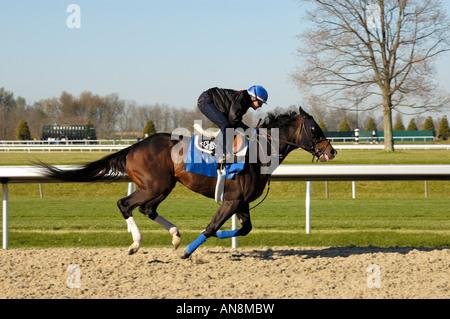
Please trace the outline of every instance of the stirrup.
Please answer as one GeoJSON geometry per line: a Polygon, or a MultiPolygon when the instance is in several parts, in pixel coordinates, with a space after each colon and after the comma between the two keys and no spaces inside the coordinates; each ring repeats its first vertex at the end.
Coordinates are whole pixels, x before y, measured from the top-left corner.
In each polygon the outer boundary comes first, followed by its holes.
{"type": "Polygon", "coordinates": [[[216,168],[217,171],[224,171],[226,168],[226,163],[222,163],[218,162],[216,168]]]}
{"type": "Polygon", "coordinates": [[[218,158],[218,163],[223,164],[229,163],[233,163],[234,161],[233,162],[234,158],[234,155],[230,154],[223,154],[222,157],[218,158]]]}
{"type": "Polygon", "coordinates": [[[232,163],[233,157],[233,156],[229,154],[225,155],[225,154],[221,156],[223,157],[218,158],[218,161],[216,169],[221,171],[224,170],[225,170],[227,162],[228,163],[232,163]]]}

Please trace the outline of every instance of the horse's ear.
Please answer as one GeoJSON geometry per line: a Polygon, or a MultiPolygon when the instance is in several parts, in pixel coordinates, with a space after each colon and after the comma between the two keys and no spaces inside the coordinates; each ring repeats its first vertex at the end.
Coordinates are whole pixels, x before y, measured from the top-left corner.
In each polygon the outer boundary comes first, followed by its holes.
{"type": "Polygon", "coordinates": [[[299,112],[301,116],[305,116],[307,117],[310,115],[308,114],[303,110],[301,106],[299,108],[299,112]]]}

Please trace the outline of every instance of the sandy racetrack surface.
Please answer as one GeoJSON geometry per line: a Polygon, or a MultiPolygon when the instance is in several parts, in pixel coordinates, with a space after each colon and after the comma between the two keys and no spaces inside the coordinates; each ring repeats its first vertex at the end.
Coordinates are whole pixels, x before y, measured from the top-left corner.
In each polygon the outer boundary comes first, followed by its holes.
{"type": "Polygon", "coordinates": [[[163,248],[144,248],[134,255],[128,257],[126,249],[80,249],[0,250],[0,298],[164,298],[171,299],[248,298],[252,299],[283,298],[450,298],[450,249],[357,247],[327,248],[303,248],[281,247],[245,249],[217,248],[199,248],[189,260],[180,260],[182,252],[163,248]]]}

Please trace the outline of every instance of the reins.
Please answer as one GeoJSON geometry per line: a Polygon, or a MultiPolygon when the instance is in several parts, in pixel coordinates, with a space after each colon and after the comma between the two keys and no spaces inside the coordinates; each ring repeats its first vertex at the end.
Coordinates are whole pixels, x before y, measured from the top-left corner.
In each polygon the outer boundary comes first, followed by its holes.
{"type": "Polygon", "coordinates": [[[269,176],[267,184],[267,191],[264,197],[259,203],[254,206],[248,209],[251,210],[259,206],[267,197],[269,193],[270,189],[270,180],[271,182],[270,176],[269,176]]]}
{"type": "MultiPolygon", "coordinates": [[[[265,195],[261,201],[258,204],[248,209],[251,210],[259,206],[267,197],[269,193],[270,189],[271,175],[268,176],[267,186],[267,190],[265,195]]],[[[259,119],[259,120],[256,127],[255,128],[257,135],[259,131],[259,129],[258,131],[262,119],[259,119]]]]}
{"type": "MultiPolygon", "coordinates": [[[[301,125],[298,129],[297,137],[297,141],[300,139],[303,132],[305,133],[308,139],[310,146],[305,146],[304,144],[298,143],[294,143],[286,140],[280,139],[279,138],[279,142],[298,148],[301,148],[310,152],[313,153],[312,161],[313,163],[316,156],[318,161],[320,157],[323,153],[323,151],[321,155],[319,150],[315,147],[316,144],[322,142],[323,140],[322,138],[317,140],[318,141],[314,141],[308,133],[306,129],[305,130],[304,120],[302,120],[302,124],[301,125]]],[[[271,135],[267,132],[264,132],[267,134],[268,140],[272,139],[271,135]]],[[[329,140],[325,139],[328,143],[326,147],[324,148],[326,149],[330,143],[329,140]]],[[[280,156],[281,158],[281,153],[280,156]]]]}
{"type": "MultiPolygon", "coordinates": [[[[278,139],[279,142],[292,146],[296,148],[301,148],[313,152],[313,156],[312,161],[313,162],[315,158],[319,159],[322,154],[318,154],[320,153],[315,146],[315,145],[320,142],[324,139],[319,139],[316,141],[313,140],[305,128],[304,120],[302,120],[302,125],[298,128],[296,137],[298,143],[299,138],[301,141],[301,136],[304,131],[309,141],[310,146],[305,146],[304,144],[296,143],[282,139],[278,139]]],[[[267,190],[265,195],[259,203],[248,209],[251,210],[259,206],[267,197],[269,193],[270,189],[271,175],[268,175],[267,186],[267,190]]],[[[263,132],[267,135],[267,141],[269,142],[273,137],[266,131],[263,132]]],[[[261,118],[255,128],[258,136],[260,131],[258,130],[260,125],[261,118]]],[[[330,144],[329,140],[326,141],[330,144]]],[[[280,158],[282,155],[280,153],[280,158]]]]}

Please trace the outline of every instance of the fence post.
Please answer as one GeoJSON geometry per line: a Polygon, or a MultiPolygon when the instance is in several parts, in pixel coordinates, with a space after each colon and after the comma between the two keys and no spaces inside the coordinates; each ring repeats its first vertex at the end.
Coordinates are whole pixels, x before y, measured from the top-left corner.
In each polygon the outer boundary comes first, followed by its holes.
{"type": "Polygon", "coordinates": [[[8,185],[7,183],[3,183],[3,190],[2,211],[2,246],[4,250],[8,249],[8,230],[9,210],[8,206],[9,202],[9,194],[8,185]]]}
{"type": "Polygon", "coordinates": [[[356,197],[356,185],[355,181],[352,181],[352,198],[355,199],[356,197]]]}
{"type": "Polygon", "coordinates": [[[307,181],[306,186],[306,199],[305,204],[306,202],[306,234],[310,234],[311,228],[310,218],[311,213],[310,208],[311,210],[311,181],[307,181]]]}
{"type": "Polygon", "coordinates": [[[129,182],[128,185],[128,187],[127,196],[131,195],[133,192],[133,188],[134,184],[133,182],[129,182]]]}
{"type": "MultiPolygon", "coordinates": [[[[232,222],[232,230],[236,230],[237,228],[237,217],[235,213],[232,217],[231,224],[232,222]]],[[[232,237],[231,242],[232,240],[232,248],[236,249],[237,247],[238,249],[238,238],[236,237],[232,237]]]]}

